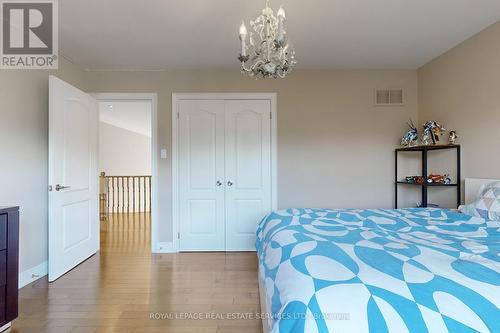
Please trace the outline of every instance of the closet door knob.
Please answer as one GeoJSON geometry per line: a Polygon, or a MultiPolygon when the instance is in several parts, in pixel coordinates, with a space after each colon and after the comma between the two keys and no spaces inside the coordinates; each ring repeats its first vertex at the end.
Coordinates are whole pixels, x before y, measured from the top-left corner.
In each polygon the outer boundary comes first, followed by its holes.
{"type": "Polygon", "coordinates": [[[227,184],[228,186],[232,186],[234,184],[230,181],[228,181],[227,184]]]}
{"type": "Polygon", "coordinates": [[[222,184],[222,182],[221,181],[217,181],[216,184],[216,186],[220,187],[222,184]]]}

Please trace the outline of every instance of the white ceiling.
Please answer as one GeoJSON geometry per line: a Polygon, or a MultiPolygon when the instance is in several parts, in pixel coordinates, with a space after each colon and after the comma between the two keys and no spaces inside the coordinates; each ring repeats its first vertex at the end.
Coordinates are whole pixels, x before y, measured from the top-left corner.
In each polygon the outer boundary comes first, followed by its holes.
{"type": "MultiPolygon", "coordinates": [[[[242,18],[247,22],[255,18],[264,6],[265,1],[243,0],[61,0],[60,5],[60,25],[61,53],[85,69],[121,70],[206,69],[219,68],[238,69],[237,57],[239,45],[237,31],[242,18]]],[[[270,0],[271,6],[276,9],[282,3],[287,13],[288,34],[296,48],[298,68],[307,69],[333,68],[338,69],[412,69],[417,68],[492,24],[500,20],[500,0],[270,0]]]]}
{"type": "Polygon", "coordinates": [[[148,101],[111,101],[109,102],[99,102],[99,109],[100,121],[104,123],[143,135],[151,137],[151,103],[148,101]]]}

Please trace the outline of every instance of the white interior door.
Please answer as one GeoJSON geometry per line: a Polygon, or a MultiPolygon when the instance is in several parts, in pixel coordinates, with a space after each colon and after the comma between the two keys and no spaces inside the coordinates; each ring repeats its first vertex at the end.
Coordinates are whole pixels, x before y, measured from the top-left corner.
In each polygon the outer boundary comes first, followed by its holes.
{"type": "Polygon", "coordinates": [[[96,99],[52,75],[49,80],[49,216],[49,281],[55,280],[98,251],[99,245],[98,184],[98,165],[97,161],[98,117],[96,99]]]}
{"type": "Polygon", "coordinates": [[[225,194],[226,218],[226,251],[243,251],[255,249],[255,234],[256,228],[261,219],[271,211],[271,141],[270,116],[271,108],[269,100],[228,100],[225,104],[225,180],[226,189],[225,194]]]}
{"type": "Polygon", "coordinates": [[[179,222],[180,237],[179,244],[180,250],[189,251],[225,251],[224,236],[224,131],[224,100],[181,100],[178,105],[179,115],[179,177],[178,181],[179,195],[179,222]]]}

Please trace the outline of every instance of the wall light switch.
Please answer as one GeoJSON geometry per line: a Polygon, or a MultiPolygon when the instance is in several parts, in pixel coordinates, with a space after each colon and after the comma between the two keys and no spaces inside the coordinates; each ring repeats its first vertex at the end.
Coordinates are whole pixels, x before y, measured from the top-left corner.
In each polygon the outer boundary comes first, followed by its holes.
{"type": "Polygon", "coordinates": [[[166,159],[167,157],[167,149],[161,149],[161,159],[166,159]]]}

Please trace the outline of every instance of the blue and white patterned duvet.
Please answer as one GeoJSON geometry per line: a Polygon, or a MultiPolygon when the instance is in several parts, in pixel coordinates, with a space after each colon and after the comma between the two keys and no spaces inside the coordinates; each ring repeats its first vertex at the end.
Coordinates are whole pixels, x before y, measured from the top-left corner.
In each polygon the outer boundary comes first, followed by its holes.
{"type": "Polygon", "coordinates": [[[271,213],[258,225],[256,246],[259,258],[260,277],[265,287],[265,300],[272,315],[270,322],[271,332],[336,332],[340,333],[385,332],[500,332],[500,222],[488,221],[448,210],[431,209],[377,210],[342,210],[290,209],[271,213]]]}

